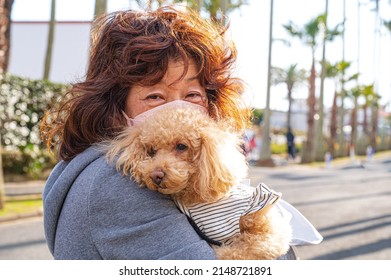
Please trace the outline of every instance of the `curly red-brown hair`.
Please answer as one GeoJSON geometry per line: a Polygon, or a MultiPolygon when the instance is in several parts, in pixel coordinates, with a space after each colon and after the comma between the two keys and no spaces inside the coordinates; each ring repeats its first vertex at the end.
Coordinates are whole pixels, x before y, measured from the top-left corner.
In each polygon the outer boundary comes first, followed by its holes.
{"type": "Polygon", "coordinates": [[[202,18],[194,12],[180,10],[173,7],[164,7],[152,12],[130,11],[121,11],[112,13],[98,19],[93,25],[89,64],[85,80],[74,84],[58,108],[48,112],[42,122],[41,129],[44,140],[49,148],[57,147],[60,159],[70,160],[93,144],[113,137],[125,127],[126,122],[121,112],[124,108],[128,92],[133,85],[153,85],[161,81],[165,74],[170,60],[183,60],[186,72],[190,61],[194,61],[199,69],[198,78],[207,93],[210,115],[216,118],[230,119],[236,129],[241,130],[248,124],[250,114],[241,103],[241,94],[243,87],[241,80],[231,77],[236,57],[236,47],[225,35],[227,29],[202,18]]]}

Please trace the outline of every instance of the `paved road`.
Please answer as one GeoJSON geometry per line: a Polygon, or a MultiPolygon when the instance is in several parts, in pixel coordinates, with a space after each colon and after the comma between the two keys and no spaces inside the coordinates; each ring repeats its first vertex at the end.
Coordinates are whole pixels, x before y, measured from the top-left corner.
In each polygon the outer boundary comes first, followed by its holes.
{"type": "Polygon", "coordinates": [[[357,163],[349,163],[343,166],[327,168],[311,168],[300,166],[289,166],[281,168],[253,168],[251,173],[252,183],[263,181],[271,187],[283,193],[283,198],[302,212],[315,226],[324,237],[324,241],[320,245],[298,246],[298,252],[301,259],[323,259],[330,260],[349,259],[378,260],[384,259],[391,260],[391,156],[361,165],[357,163]]]}
{"type": "MultiPolygon", "coordinates": [[[[320,245],[300,246],[298,250],[301,259],[370,259],[377,260],[384,259],[391,260],[391,155],[363,165],[352,163],[328,168],[322,167],[317,168],[292,165],[275,168],[267,168],[251,167],[250,177],[254,185],[261,180],[271,187],[283,193],[283,198],[297,208],[311,221],[324,237],[324,241],[320,245]]],[[[13,222],[0,223],[0,259],[51,259],[44,240],[41,217],[13,222]]]]}
{"type": "Polygon", "coordinates": [[[36,217],[34,218],[23,219],[15,221],[0,223],[0,260],[50,260],[52,258],[47,248],[44,236],[42,222],[42,217],[36,217]]]}

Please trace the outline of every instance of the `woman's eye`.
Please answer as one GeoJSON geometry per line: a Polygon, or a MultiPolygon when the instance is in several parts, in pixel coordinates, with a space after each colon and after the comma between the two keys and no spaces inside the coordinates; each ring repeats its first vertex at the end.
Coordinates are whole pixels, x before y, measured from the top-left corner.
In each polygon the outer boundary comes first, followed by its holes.
{"type": "Polygon", "coordinates": [[[197,92],[191,92],[186,95],[185,100],[193,102],[198,102],[203,100],[203,95],[201,93],[197,92]]]}
{"type": "Polygon", "coordinates": [[[144,100],[148,105],[152,106],[156,106],[160,105],[164,103],[164,99],[161,95],[157,94],[149,94],[144,100]]]}
{"type": "Polygon", "coordinates": [[[157,95],[153,94],[152,95],[148,95],[146,98],[148,101],[148,99],[151,100],[155,100],[162,99],[162,97],[161,96],[156,94],[157,95]]]}
{"type": "Polygon", "coordinates": [[[188,148],[185,144],[179,143],[178,143],[175,148],[175,150],[180,151],[184,151],[188,149],[188,148]]]}

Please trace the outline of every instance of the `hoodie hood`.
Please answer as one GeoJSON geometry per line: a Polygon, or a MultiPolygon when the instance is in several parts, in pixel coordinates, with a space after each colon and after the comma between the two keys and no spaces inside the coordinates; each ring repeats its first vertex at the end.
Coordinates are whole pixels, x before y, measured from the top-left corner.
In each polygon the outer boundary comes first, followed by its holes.
{"type": "Polygon", "coordinates": [[[59,162],[52,171],[46,183],[43,193],[44,223],[44,228],[46,239],[50,252],[54,255],[54,248],[57,225],[62,208],[68,193],[76,179],[83,170],[94,161],[103,155],[102,151],[93,147],[91,147],[68,162],[62,161],[59,162]]]}

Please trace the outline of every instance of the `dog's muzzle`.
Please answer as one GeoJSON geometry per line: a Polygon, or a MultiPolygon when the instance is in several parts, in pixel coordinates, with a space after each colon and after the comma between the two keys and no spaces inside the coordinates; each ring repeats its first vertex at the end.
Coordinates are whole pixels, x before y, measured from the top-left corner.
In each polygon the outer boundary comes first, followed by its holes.
{"type": "Polygon", "coordinates": [[[158,186],[161,188],[163,187],[160,185],[164,179],[165,175],[165,173],[160,169],[156,169],[151,173],[150,177],[153,182],[158,186]]]}

